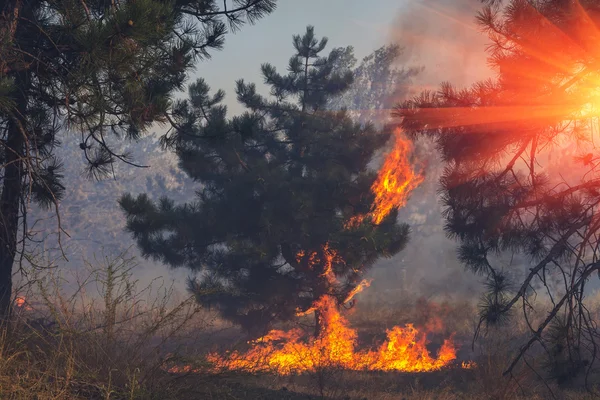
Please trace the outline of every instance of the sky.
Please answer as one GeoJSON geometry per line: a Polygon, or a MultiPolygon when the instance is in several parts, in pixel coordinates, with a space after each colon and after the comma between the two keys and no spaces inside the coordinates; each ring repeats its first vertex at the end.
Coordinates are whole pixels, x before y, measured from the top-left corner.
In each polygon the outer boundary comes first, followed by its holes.
{"type": "Polygon", "coordinates": [[[224,50],[213,51],[211,59],[200,62],[190,81],[202,76],[214,91],[222,88],[227,94],[225,102],[231,114],[238,114],[242,109],[235,99],[235,81],[240,78],[261,85],[260,64],[267,62],[276,66],[283,73],[293,52],[292,35],[304,33],[307,25],[314,25],[317,37],[325,36],[330,40],[325,52],[331,48],[352,45],[355,50],[355,56],[360,60],[381,46],[394,42],[406,48],[406,56],[401,60],[407,65],[424,65],[426,70],[417,85],[422,87],[435,88],[445,79],[465,85],[485,76],[485,38],[477,30],[474,24],[474,17],[481,4],[478,0],[279,0],[275,11],[252,25],[243,26],[238,32],[227,34],[224,50]]]}
{"type": "Polygon", "coordinates": [[[335,47],[352,45],[359,60],[389,41],[389,28],[406,1],[400,0],[279,0],[276,11],[261,19],[254,25],[245,26],[238,32],[227,36],[224,49],[213,53],[212,59],[200,63],[194,75],[206,79],[212,90],[223,89],[227,92],[226,103],[231,112],[237,113],[241,108],[236,104],[234,89],[236,80],[242,78],[248,82],[260,83],[260,65],[268,61],[283,72],[290,57],[293,53],[292,35],[304,33],[307,25],[314,25],[317,37],[328,36],[329,42],[326,52],[335,47]]]}

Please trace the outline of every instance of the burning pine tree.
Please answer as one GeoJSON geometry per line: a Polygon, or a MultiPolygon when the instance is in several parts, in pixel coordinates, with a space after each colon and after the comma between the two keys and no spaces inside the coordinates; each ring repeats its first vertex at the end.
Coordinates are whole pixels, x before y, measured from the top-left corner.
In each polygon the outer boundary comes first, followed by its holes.
{"type": "Polygon", "coordinates": [[[347,301],[363,284],[363,274],[379,257],[391,257],[402,249],[408,239],[408,225],[397,223],[397,209],[419,179],[408,164],[409,144],[398,134],[394,141],[402,148],[392,153],[396,158],[394,165],[385,164],[395,172],[381,178],[366,168],[375,153],[388,143],[393,133],[391,127],[378,132],[371,124],[357,124],[343,111],[326,111],[330,99],[343,93],[352,83],[352,74],[348,68],[340,68],[341,51],[335,50],[326,56],[321,56],[328,40],[315,38],[313,28],[309,27],[304,35],[293,37],[295,54],[290,58],[287,75],[281,75],[269,63],[262,66],[264,80],[271,90],[271,98],[258,95],[255,85],[237,81],[237,98],[249,110],[242,115],[227,120],[222,91],[212,96],[203,80],[190,87],[190,99],[177,104],[171,117],[176,128],[166,142],[178,155],[181,167],[200,185],[196,202],[177,206],[167,198],[154,203],[146,196],[125,196],[121,201],[131,231],[145,256],[152,257],[174,267],[184,266],[204,273],[190,285],[201,303],[217,307],[222,316],[259,335],[264,334],[273,322],[290,320],[299,313],[315,310],[317,338],[323,328],[323,314],[347,301]],[[385,201],[385,212],[376,214],[380,199],[394,195],[385,201]],[[371,188],[381,186],[378,195],[371,188]],[[325,300],[329,307],[318,307],[325,300]]]}
{"type": "MultiPolygon", "coordinates": [[[[225,356],[211,354],[207,357],[216,370],[223,369],[253,372],[272,372],[282,375],[296,374],[315,371],[326,368],[341,368],[349,370],[365,370],[419,372],[438,370],[447,366],[456,359],[456,350],[451,339],[445,340],[438,352],[438,358],[433,358],[428,351],[426,334],[417,330],[413,325],[409,324],[404,328],[396,326],[387,332],[387,340],[376,350],[357,351],[357,332],[350,327],[348,321],[340,314],[335,299],[327,294],[315,301],[312,308],[299,314],[318,311],[322,328],[316,337],[306,340],[301,329],[296,329],[289,331],[274,330],[253,342],[249,351],[245,353],[234,352],[225,356]]],[[[325,278],[334,284],[337,280],[331,268],[334,262],[340,262],[340,256],[327,245],[323,246],[326,267],[325,278]]],[[[345,303],[369,284],[365,280],[345,299],[345,303]]],[[[314,252],[308,256],[311,263],[318,264],[322,262],[314,252]]],[[[180,372],[182,367],[173,367],[168,370],[174,372],[180,372]]],[[[300,252],[299,258],[307,257],[306,252],[300,252]]],[[[464,364],[463,368],[467,368],[472,364],[464,364]]],[[[394,157],[393,152],[389,159],[394,157]]]]}

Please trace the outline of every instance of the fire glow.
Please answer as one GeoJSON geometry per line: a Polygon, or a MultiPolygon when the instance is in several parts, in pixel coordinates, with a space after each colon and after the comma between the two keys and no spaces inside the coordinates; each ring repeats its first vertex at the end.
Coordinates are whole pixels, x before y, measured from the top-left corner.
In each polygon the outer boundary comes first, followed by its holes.
{"type": "MultiPolygon", "coordinates": [[[[403,136],[399,128],[394,131],[394,145],[391,151],[387,155],[375,181],[371,186],[371,190],[375,196],[372,208],[368,216],[375,225],[379,224],[389,215],[392,210],[403,207],[406,203],[411,192],[423,182],[424,177],[415,171],[409,162],[411,153],[413,148],[411,142],[403,136]]],[[[366,219],[367,215],[358,215],[351,218],[346,224],[346,228],[350,229],[359,225],[366,219]]]]}
{"type": "Polygon", "coordinates": [[[252,349],[245,353],[233,352],[224,357],[216,354],[209,355],[209,361],[218,369],[236,370],[252,372],[272,372],[282,375],[296,374],[315,371],[322,368],[340,368],[348,370],[419,372],[439,370],[451,364],[456,358],[456,350],[452,339],[445,339],[436,357],[432,357],[428,351],[426,334],[420,332],[410,323],[403,328],[397,326],[387,331],[387,340],[376,350],[357,351],[357,332],[349,327],[348,321],[341,315],[333,298],[326,296],[317,301],[315,305],[319,310],[323,323],[323,328],[318,337],[306,341],[302,341],[303,331],[299,329],[287,331],[273,330],[263,337],[251,342],[252,349]]]}
{"type": "Polygon", "coordinates": [[[15,304],[18,309],[27,310],[25,311],[30,311],[33,309],[28,303],[25,297],[21,296],[17,296],[15,299],[15,304]]]}
{"type": "MultiPolygon", "coordinates": [[[[337,301],[332,295],[324,295],[313,303],[312,307],[305,311],[298,310],[299,316],[317,312],[321,328],[317,336],[309,339],[303,339],[304,333],[300,328],[288,331],[272,330],[266,335],[250,343],[251,349],[244,353],[235,351],[223,356],[213,353],[207,357],[216,370],[232,370],[252,372],[266,372],[286,375],[313,372],[323,368],[339,368],[348,370],[422,372],[439,370],[452,364],[456,357],[456,349],[452,338],[445,339],[434,358],[427,348],[427,332],[421,332],[410,323],[403,327],[396,326],[387,331],[387,339],[375,350],[357,350],[358,337],[357,332],[349,326],[349,321],[340,314],[337,301]]],[[[396,131],[394,148],[387,156],[371,189],[375,195],[374,205],[369,215],[371,222],[377,225],[393,210],[405,205],[410,192],[423,181],[423,177],[413,170],[408,158],[412,148],[411,142],[401,136],[400,131],[396,131]]],[[[299,260],[308,256],[310,265],[324,264],[323,277],[333,286],[338,282],[331,268],[334,263],[343,261],[338,253],[325,243],[322,253],[325,259],[321,261],[316,252],[308,255],[303,250],[296,255],[299,260]]],[[[346,303],[371,283],[364,279],[341,303],[346,303]]],[[[349,228],[364,221],[365,216],[358,216],[348,223],[349,228]]],[[[471,367],[473,363],[462,365],[471,367]]]]}

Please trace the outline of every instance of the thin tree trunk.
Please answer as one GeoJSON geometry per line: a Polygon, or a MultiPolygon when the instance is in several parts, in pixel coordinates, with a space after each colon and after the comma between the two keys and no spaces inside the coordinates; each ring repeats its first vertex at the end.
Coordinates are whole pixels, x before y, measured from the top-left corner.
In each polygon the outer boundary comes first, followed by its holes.
{"type": "Polygon", "coordinates": [[[12,271],[14,260],[16,254],[19,208],[21,197],[21,186],[23,170],[22,150],[23,146],[23,137],[16,122],[11,120],[8,126],[8,134],[6,144],[6,164],[2,184],[2,193],[0,197],[0,320],[5,320],[9,317],[12,291],[12,271]]]}
{"type": "Polygon", "coordinates": [[[315,324],[314,337],[317,338],[321,333],[323,327],[322,324],[322,315],[321,313],[317,308],[314,313],[315,317],[315,324]]]}
{"type": "MultiPolygon", "coordinates": [[[[26,93],[28,81],[28,72],[22,70],[11,74],[14,80],[15,92],[13,97],[15,104],[8,121],[4,146],[5,162],[1,184],[0,207],[0,321],[4,322],[9,319],[11,307],[13,265],[17,248],[17,236],[19,224],[19,210],[22,197],[22,185],[24,165],[24,149],[25,141],[23,129],[25,129],[24,118],[27,106],[26,93]]],[[[19,7],[19,3],[15,2],[14,7],[19,7]]]]}

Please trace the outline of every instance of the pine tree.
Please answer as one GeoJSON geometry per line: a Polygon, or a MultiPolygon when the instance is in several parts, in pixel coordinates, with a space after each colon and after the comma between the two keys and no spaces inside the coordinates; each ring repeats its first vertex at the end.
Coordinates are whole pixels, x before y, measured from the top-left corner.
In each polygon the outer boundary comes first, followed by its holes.
{"type": "Polygon", "coordinates": [[[389,130],[378,132],[372,125],[353,122],[345,111],[326,111],[328,101],[346,90],[352,82],[352,72],[337,69],[342,54],[338,49],[322,57],[328,39],[316,39],[313,27],[308,27],[304,36],[293,36],[294,53],[289,62],[288,74],[281,76],[271,64],[263,64],[261,69],[264,80],[270,88],[270,97],[259,95],[254,84],[237,81],[237,98],[248,110],[242,115],[227,120],[222,91],[210,96],[208,86],[201,80],[190,87],[190,99],[177,104],[176,121],[178,128],[165,143],[176,150],[182,169],[200,185],[196,202],[176,205],[166,197],[154,204],[146,195],[122,197],[121,205],[127,216],[127,225],[145,256],[159,260],[173,267],[185,267],[201,272],[200,278],[191,282],[190,287],[201,303],[217,307],[222,316],[254,333],[261,333],[275,321],[284,321],[309,308],[316,299],[328,294],[342,304],[363,278],[363,272],[380,257],[396,254],[407,242],[408,226],[396,222],[397,212],[393,212],[377,227],[367,219],[357,226],[347,227],[349,218],[368,213],[374,197],[369,189],[376,176],[366,168],[375,151],[383,147],[390,137],[389,130]],[[329,267],[337,279],[330,279],[329,267]]]}
{"type": "Polygon", "coordinates": [[[159,0],[112,1],[94,0],[6,0],[1,3],[0,14],[0,136],[3,144],[0,153],[1,172],[0,219],[0,318],[4,319],[9,313],[13,264],[18,251],[22,253],[30,236],[26,228],[27,206],[32,201],[43,207],[56,207],[65,190],[61,170],[62,164],[53,151],[60,143],[60,136],[69,130],[81,136],[80,148],[87,158],[89,175],[98,177],[110,172],[114,161],[132,162],[128,155],[115,152],[111,144],[120,139],[136,139],[155,122],[165,122],[173,93],[183,87],[185,76],[195,59],[209,57],[209,50],[223,47],[224,33],[273,10],[276,0],[234,0],[234,9],[224,8],[215,0],[178,0],[171,2],[159,0]]]}
{"type": "Polygon", "coordinates": [[[600,37],[597,27],[600,23],[600,1],[537,1],[511,0],[503,5],[487,6],[477,17],[490,39],[489,60],[497,73],[497,78],[461,90],[445,83],[438,92],[427,92],[399,106],[398,113],[404,131],[415,136],[426,134],[434,137],[447,167],[441,181],[447,233],[460,242],[459,257],[468,268],[487,277],[487,293],[482,300],[480,327],[506,321],[516,307],[521,309],[528,323],[537,310],[530,299],[536,294],[545,294],[551,307],[539,315],[546,315],[539,324],[531,325],[531,335],[505,373],[509,373],[535,343],[541,343],[546,350],[561,348],[562,355],[552,354],[552,361],[568,359],[574,371],[588,371],[596,354],[583,349],[595,347],[597,336],[592,315],[587,312],[584,298],[592,277],[600,271],[598,234],[599,230],[600,178],[598,174],[597,134],[599,69],[595,56],[600,37]],[[552,326],[560,326],[561,336],[554,335],[552,326]],[[555,346],[558,337],[569,346],[555,346]]]}

